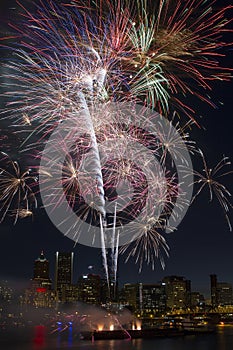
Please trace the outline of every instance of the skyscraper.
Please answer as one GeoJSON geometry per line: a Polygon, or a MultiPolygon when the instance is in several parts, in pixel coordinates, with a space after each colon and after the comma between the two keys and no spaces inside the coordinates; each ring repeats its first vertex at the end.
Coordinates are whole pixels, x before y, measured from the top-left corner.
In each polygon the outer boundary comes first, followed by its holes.
{"type": "Polygon", "coordinates": [[[54,291],[51,290],[52,283],[49,276],[49,261],[45,258],[43,250],[40,255],[34,262],[33,276],[30,287],[25,290],[24,303],[30,305],[37,307],[54,307],[55,296],[54,291]]]}
{"type": "Polygon", "coordinates": [[[217,307],[218,303],[217,290],[217,276],[215,274],[211,274],[213,275],[210,275],[211,289],[211,300],[212,308],[213,308],[217,307]]]}
{"type": "Polygon", "coordinates": [[[34,264],[34,268],[33,279],[49,279],[49,262],[45,257],[43,251],[42,251],[38,259],[35,260],[34,264]]]}
{"type": "Polygon", "coordinates": [[[62,301],[63,302],[67,301],[67,291],[70,290],[73,280],[73,265],[74,253],[72,252],[56,252],[56,256],[55,275],[55,290],[57,294],[57,297],[58,301],[62,301]]]}
{"type": "Polygon", "coordinates": [[[52,284],[49,275],[49,261],[45,258],[44,253],[43,251],[42,251],[39,257],[34,261],[33,280],[34,285],[36,285],[40,288],[45,288],[46,290],[50,290],[52,284]]]}
{"type": "Polygon", "coordinates": [[[99,275],[91,274],[87,274],[89,275],[84,275],[79,278],[78,283],[78,295],[79,301],[80,301],[91,304],[100,305],[101,301],[102,281],[100,276],[99,275]]]}
{"type": "Polygon", "coordinates": [[[163,279],[163,282],[165,286],[166,295],[167,299],[167,308],[171,310],[183,309],[184,310],[190,307],[191,301],[191,281],[187,280],[183,277],[179,276],[168,276],[163,279]]]}
{"type": "Polygon", "coordinates": [[[217,285],[218,303],[219,306],[228,306],[233,304],[233,301],[232,286],[230,283],[222,282],[218,282],[217,285]]]}
{"type": "Polygon", "coordinates": [[[161,313],[165,312],[166,306],[166,301],[165,286],[162,284],[148,284],[138,283],[136,284],[125,284],[123,290],[123,302],[130,307],[132,311],[137,313],[141,315],[141,317],[147,317],[161,313]]]}
{"type": "Polygon", "coordinates": [[[155,315],[159,313],[163,313],[165,311],[166,307],[166,301],[165,286],[162,284],[140,284],[139,288],[140,294],[140,313],[145,317],[151,315],[155,315]]]}
{"type": "Polygon", "coordinates": [[[122,292],[122,302],[126,305],[134,312],[138,311],[140,309],[139,304],[139,283],[135,284],[128,283],[124,285],[122,292]]]}
{"type": "Polygon", "coordinates": [[[210,275],[211,289],[211,301],[212,307],[213,309],[219,306],[223,306],[232,305],[233,303],[232,286],[230,283],[222,282],[218,282],[217,277],[217,276],[213,274],[214,275],[210,275]]]}

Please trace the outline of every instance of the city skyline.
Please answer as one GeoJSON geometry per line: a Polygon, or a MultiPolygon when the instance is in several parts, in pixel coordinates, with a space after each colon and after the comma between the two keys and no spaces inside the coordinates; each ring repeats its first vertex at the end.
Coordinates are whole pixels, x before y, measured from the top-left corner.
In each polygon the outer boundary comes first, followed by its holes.
{"type": "MultiPolygon", "coordinates": [[[[2,303],[5,302],[4,310],[6,311],[17,299],[21,307],[26,307],[44,310],[49,309],[57,312],[75,308],[81,308],[90,305],[106,308],[112,308],[117,307],[119,310],[128,309],[133,316],[142,318],[145,326],[149,318],[153,322],[152,318],[161,317],[169,313],[202,312],[231,312],[233,305],[233,287],[231,283],[219,280],[218,276],[214,274],[209,276],[209,280],[210,296],[203,295],[200,291],[193,288],[192,281],[183,276],[175,275],[164,276],[161,281],[155,281],[148,283],[136,282],[138,283],[125,283],[120,287],[116,282],[114,295],[109,294],[105,276],[102,274],[97,274],[91,271],[87,274],[83,274],[78,276],[73,276],[73,261],[75,256],[73,252],[55,252],[55,262],[50,263],[43,250],[31,265],[33,276],[27,284],[19,290],[13,286],[7,281],[0,280],[0,298],[2,303]],[[54,275],[51,277],[51,268],[55,263],[54,275]]],[[[149,321],[148,325],[152,323],[149,321]]]]}
{"type": "MultiPolygon", "coordinates": [[[[8,281],[10,285],[14,285],[17,291],[21,291],[25,288],[27,288],[32,281],[43,281],[43,284],[39,283],[39,286],[54,290],[57,294],[61,296],[62,287],[63,289],[66,284],[73,286],[77,285],[80,281],[82,279],[89,275],[99,276],[103,282],[105,279],[103,266],[100,264],[98,268],[92,265],[87,266],[86,270],[81,271],[75,267],[75,263],[77,260],[77,252],[72,251],[53,252],[53,255],[50,254],[48,260],[48,256],[44,250],[41,250],[31,263],[27,272],[27,276],[21,279],[20,277],[14,278],[0,275],[0,281],[8,281]],[[66,270],[70,271],[66,276],[64,274],[66,270]],[[17,282],[21,280],[21,283],[17,286],[17,282]]],[[[159,280],[155,278],[150,280],[140,279],[136,280],[128,279],[122,280],[120,275],[118,272],[118,281],[117,279],[118,290],[121,290],[126,284],[133,285],[137,284],[150,285],[162,284],[167,278],[172,277],[184,278],[186,280],[190,282],[190,290],[193,293],[198,292],[204,295],[206,300],[211,300],[212,290],[212,279],[214,275],[219,285],[229,284],[233,286],[233,283],[229,280],[223,279],[221,275],[218,275],[214,272],[206,276],[205,285],[205,289],[199,288],[193,282],[189,276],[177,273],[167,274],[162,273],[159,280]]]]}

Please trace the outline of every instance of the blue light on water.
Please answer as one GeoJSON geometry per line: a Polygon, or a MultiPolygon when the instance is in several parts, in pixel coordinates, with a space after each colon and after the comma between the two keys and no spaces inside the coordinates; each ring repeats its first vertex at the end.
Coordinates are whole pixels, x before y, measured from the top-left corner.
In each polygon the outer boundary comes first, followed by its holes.
{"type": "Polygon", "coordinates": [[[72,331],[73,332],[72,326],[72,322],[69,322],[69,328],[68,339],[68,343],[69,347],[72,347],[73,339],[72,331]]]}

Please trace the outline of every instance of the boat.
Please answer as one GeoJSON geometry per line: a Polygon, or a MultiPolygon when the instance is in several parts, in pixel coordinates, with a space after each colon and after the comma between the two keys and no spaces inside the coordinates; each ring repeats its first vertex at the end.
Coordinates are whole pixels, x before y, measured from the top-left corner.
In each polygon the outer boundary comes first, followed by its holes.
{"type": "Polygon", "coordinates": [[[199,334],[214,333],[216,330],[216,325],[215,325],[207,320],[203,319],[198,320],[196,319],[191,319],[190,317],[182,320],[181,325],[185,335],[192,334],[199,334]]]}
{"type": "Polygon", "coordinates": [[[179,329],[172,328],[168,329],[154,328],[148,328],[150,329],[134,330],[121,330],[123,329],[115,330],[106,330],[98,331],[96,330],[92,332],[82,332],[82,339],[87,340],[102,340],[109,339],[107,340],[120,339],[135,339],[139,338],[148,339],[168,337],[183,336],[184,334],[183,330],[179,329]]]}

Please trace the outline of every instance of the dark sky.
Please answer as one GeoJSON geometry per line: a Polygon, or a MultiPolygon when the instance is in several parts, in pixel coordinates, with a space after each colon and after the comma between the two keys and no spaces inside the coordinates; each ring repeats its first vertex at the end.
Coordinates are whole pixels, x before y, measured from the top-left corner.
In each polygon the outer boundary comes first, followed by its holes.
{"type": "MultiPolygon", "coordinates": [[[[209,277],[210,273],[216,273],[220,281],[233,282],[233,233],[228,230],[221,208],[216,200],[209,203],[208,194],[203,192],[189,209],[187,214],[175,232],[167,236],[167,240],[170,247],[170,256],[166,261],[165,269],[163,271],[158,263],[154,272],[150,267],[145,266],[139,275],[138,266],[132,261],[124,264],[124,256],[120,257],[119,272],[120,282],[157,282],[164,276],[174,274],[184,276],[192,281],[193,290],[199,290],[205,293],[209,293],[209,277]]],[[[87,273],[89,264],[94,266],[93,272],[99,273],[101,266],[101,255],[98,249],[78,245],[74,247],[74,243],[59,233],[46,216],[36,214],[32,222],[18,222],[15,226],[4,223],[0,224],[0,236],[1,240],[0,251],[0,279],[4,278],[20,280],[26,280],[32,277],[34,260],[38,257],[42,248],[46,256],[51,262],[51,276],[53,279],[53,270],[56,250],[65,251],[73,250],[75,254],[75,280],[81,273],[87,273]]],[[[205,153],[210,165],[215,165],[221,158],[223,154],[233,159],[233,128],[232,115],[233,83],[214,83],[214,89],[212,94],[217,105],[216,110],[204,105],[200,105],[203,129],[194,128],[191,132],[191,137],[205,153]],[[218,101],[223,102],[221,105],[218,101]]],[[[1,19],[11,18],[9,7],[15,7],[15,1],[1,0],[0,9],[1,19]]],[[[225,183],[233,194],[233,177],[229,175],[229,179],[225,183]]],[[[225,63],[229,65],[232,60],[232,49],[229,49],[225,63]]],[[[231,211],[230,216],[233,224],[233,211],[231,211]]],[[[222,5],[223,1],[216,1],[222,5]]]]}

